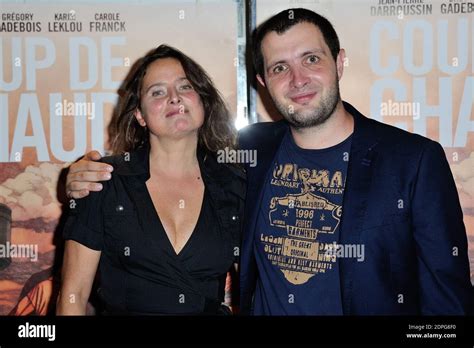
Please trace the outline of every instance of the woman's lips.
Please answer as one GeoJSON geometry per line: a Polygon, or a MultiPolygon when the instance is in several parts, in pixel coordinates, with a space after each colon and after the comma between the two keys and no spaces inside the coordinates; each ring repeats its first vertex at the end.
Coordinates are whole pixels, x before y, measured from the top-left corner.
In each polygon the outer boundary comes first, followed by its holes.
{"type": "Polygon", "coordinates": [[[314,92],[311,92],[313,93],[307,93],[294,96],[290,97],[290,99],[294,102],[299,104],[303,104],[308,102],[318,93],[314,92]]]}
{"type": "Polygon", "coordinates": [[[178,109],[176,110],[171,111],[166,114],[166,117],[170,117],[174,116],[178,114],[183,114],[187,111],[178,109]]]}

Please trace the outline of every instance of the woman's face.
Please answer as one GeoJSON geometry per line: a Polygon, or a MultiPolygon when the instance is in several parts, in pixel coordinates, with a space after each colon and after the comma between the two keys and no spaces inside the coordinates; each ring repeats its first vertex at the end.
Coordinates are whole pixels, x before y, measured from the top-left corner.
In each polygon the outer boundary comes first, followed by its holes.
{"type": "Polygon", "coordinates": [[[141,126],[147,126],[150,132],[156,136],[178,138],[197,132],[204,122],[204,109],[200,97],[190,82],[187,78],[182,66],[178,60],[171,58],[163,58],[155,61],[148,66],[146,73],[142,82],[141,95],[141,110],[137,110],[136,117],[141,126]]]}

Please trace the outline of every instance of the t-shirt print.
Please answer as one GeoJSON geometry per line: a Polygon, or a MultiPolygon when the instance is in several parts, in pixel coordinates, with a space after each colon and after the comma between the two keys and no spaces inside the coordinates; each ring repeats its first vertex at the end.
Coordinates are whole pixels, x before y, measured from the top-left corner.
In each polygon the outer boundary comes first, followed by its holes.
{"type": "Polygon", "coordinates": [[[288,281],[293,284],[303,284],[318,273],[324,273],[332,269],[336,259],[335,254],[328,252],[334,244],[333,236],[339,225],[342,213],[342,197],[344,190],[343,171],[337,170],[332,173],[327,169],[312,169],[299,166],[295,163],[277,163],[272,174],[270,185],[274,187],[285,188],[284,191],[289,192],[283,196],[273,196],[268,207],[268,218],[270,226],[276,227],[284,230],[284,234],[280,236],[264,233],[260,233],[260,241],[264,246],[264,250],[269,261],[280,269],[288,281]],[[326,234],[329,238],[320,238],[326,234]]]}

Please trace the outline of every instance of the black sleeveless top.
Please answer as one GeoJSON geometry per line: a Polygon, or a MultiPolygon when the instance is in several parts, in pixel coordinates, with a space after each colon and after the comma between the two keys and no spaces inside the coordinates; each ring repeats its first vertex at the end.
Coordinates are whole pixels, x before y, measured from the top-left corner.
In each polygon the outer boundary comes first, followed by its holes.
{"type": "Polygon", "coordinates": [[[177,255],[168,238],[154,207],[145,183],[149,175],[120,174],[120,170],[114,170],[111,181],[103,182],[104,188],[99,192],[93,192],[87,197],[76,201],[76,205],[70,212],[64,231],[65,239],[72,239],[92,249],[102,251],[99,267],[100,275],[100,294],[109,313],[122,314],[199,314],[207,311],[208,300],[219,303],[224,301],[225,278],[232,265],[238,258],[239,239],[235,232],[241,230],[225,223],[222,215],[230,213],[235,214],[225,218],[231,221],[239,221],[239,207],[222,207],[223,200],[216,186],[205,180],[205,191],[200,213],[195,229],[182,250],[177,255]]]}

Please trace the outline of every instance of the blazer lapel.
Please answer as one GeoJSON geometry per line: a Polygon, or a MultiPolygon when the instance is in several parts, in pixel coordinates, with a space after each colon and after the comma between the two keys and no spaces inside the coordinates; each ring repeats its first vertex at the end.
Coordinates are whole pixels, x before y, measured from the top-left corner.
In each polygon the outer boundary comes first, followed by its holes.
{"type": "Polygon", "coordinates": [[[270,132],[262,134],[261,133],[262,139],[255,150],[257,151],[257,164],[254,168],[248,167],[247,170],[247,195],[245,212],[244,239],[244,244],[246,240],[253,240],[255,225],[262,199],[262,192],[267,174],[270,169],[277,151],[282,141],[284,135],[288,128],[287,124],[279,121],[270,132]]]}
{"type": "Polygon", "coordinates": [[[240,271],[241,309],[242,313],[250,313],[251,309],[252,298],[255,288],[257,277],[257,270],[253,250],[255,230],[258,214],[262,200],[263,187],[265,186],[265,180],[284,135],[288,128],[287,124],[282,122],[267,126],[270,127],[265,133],[261,131],[254,135],[259,139],[251,139],[252,146],[249,150],[257,150],[257,165],[254,167],[247,166],[247,191],[244,215],[240,271]]]}
{"type": "MultiPolygon", "coordinates": [[[[368,126],[369,120],[349,104],[344,102],[345,110],[351,113],[354,118],[354,130],[349,160],[343,203],[342,217],[339,240],[341,245],[360,243],[360,236],[363,224],[368,201],[368,197],[373,171],[374,165],[377,155],[376,148],[379,140],[373,129],[368,126]]],[[[353,286],[353,278],[357,260],[354,258],[341,258],[339,261],[339,266],[343,311],[345,315],[351,315],[351,302],[353,286]]]]}

